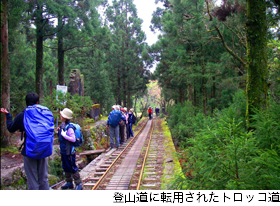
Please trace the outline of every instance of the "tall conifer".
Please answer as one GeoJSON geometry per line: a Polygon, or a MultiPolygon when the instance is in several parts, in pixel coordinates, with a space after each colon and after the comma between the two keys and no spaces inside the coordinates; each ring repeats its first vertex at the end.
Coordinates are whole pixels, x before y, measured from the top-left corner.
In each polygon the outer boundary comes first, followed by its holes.
{"type": "Polygon", "coordinates": [[[141,28],[142,20],[138,18],[136,8],[132,0],[122,0],[118,1],[114,0],[113,5],[108,7],[106,14],[109,26],[112,33],[111,42],[112,40],[112,45],[109,51],[108,55],[111,59],[108,59],[109,65],[108,70],[112,84],[113,92],[117,103],[128,107],[132,107],[132,97],[139,91],[145,90],[149,75],[148,69],[143,62],[142,52],[148,47],[144,42],[145,40],[145,35],[141,28]]]}

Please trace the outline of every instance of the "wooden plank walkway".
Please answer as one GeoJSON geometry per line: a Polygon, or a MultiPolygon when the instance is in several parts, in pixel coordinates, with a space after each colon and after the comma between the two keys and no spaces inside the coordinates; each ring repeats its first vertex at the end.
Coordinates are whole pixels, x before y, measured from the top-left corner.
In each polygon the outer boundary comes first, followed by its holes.
{"type": "Polygon", "coordinates": [[[110,181],[106,188],[106,190],[127,190],[130,184],[131,179],[137,164],[137,162],[146,139],[151,126],[152,121],[148,121],[148,122],[143,131],[138,138],[136,142],[128,153],[110,181]]]}
{"type": "Polygon", "coordinates": [[[102,154],[101,153],[105,152],[105,149],[100,149],[98,150],[89,150],[79,153],[80,156],[85,155],[102,154]]]}

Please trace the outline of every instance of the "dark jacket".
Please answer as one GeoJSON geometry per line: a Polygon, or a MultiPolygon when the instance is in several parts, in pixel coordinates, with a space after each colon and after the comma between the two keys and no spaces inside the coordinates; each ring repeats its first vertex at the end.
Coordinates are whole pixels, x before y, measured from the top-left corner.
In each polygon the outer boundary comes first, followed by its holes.
{"type": "MultiPolygon", "coordinates": [[[[58,132],[59,137],[60,149],[60,153],[66,155],[70,155],[71,153],[71,151],[73,147],[73,143],[69,141],[64,138],[63,137],[61,134],[62,129],[64,130],[67,124],[71,123],[69,122],[66,123],[60,126],[60,128],[58,132]]],[[[67,127],[69,128],[72,126],[67,127]]]]}
{"type": "Polygon", "coordinates": [[[130,123],[135,124],[136,118],[134,114],[132,113],[127,114],[129,115],[128,121],[129,125],[130,123]]]}
{"type": "Polygon", "coordinates": [[[24,114],[24,112],[21,112],[16,116],[14,120],[12,120],[12,115],[9,113],[6,114],[6,120],[7,128],[10,133],[16,132],[18,130],[23,133],[24,137],[24,143],[22,151],[21,149],[21,154],[25,156],[26,156],[25,147],[26,141],[26,137],[25,130],[23,122],[24,114]]]}

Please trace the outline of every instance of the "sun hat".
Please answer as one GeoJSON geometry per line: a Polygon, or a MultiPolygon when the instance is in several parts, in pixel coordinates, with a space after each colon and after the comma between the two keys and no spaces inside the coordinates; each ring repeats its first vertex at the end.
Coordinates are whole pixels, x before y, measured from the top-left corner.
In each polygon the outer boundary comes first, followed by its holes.
{"type": "Polygon", "coordinates": [[[63,118],[68,119],[72,119],[73,117],[72,118],[73,113],[70,109],[66,108],[64,108],[61,112],[60,110],[60,114],[61,114],[63,118]]]}
{"type": "Polygon", "coordinates": [[[126,107],[122,108],[126,111],[127,111],[127,108],[126,107]]]}

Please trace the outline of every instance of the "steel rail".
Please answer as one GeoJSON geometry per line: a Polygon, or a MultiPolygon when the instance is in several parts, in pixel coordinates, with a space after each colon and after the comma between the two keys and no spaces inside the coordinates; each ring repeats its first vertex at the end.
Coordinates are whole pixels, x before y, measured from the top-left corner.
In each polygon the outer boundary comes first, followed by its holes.
{"type": "Polygon", "coordinates": [[[110,170],[115,164],[116,162],[127,149],[131,144],[132,144],[133,140],[137,138],[140,133],[141,135],[141,133],[147,124],[149,120],[147,120],[145,124],[143,126],[134,137],[123,150],[114,160],[107,170],[105,172],[100,178],[92,189],[92,190],[96,190],[98,188],[100,184],[103,180],[110,170]]]}
{"type": "Polygon", "coordinates": [[[135,190],[139,190],[140,188],[141,183],[144,170],[145,165],[149,150],[152,138],[152,136],[154,125],[154,120],[152,120],[152,123],[150,135],[149,139],[150,137],[148,144],[145,155],[142,165],[142,166],[139,178],[137,186],[137,189],[135,190]]]}

